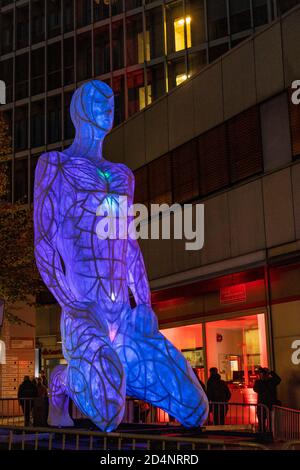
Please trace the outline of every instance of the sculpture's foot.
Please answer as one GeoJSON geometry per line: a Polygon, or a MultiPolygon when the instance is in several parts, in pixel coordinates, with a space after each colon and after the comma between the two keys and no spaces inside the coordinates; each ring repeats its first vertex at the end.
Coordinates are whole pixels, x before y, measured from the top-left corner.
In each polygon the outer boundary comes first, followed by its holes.
{"type": "Polygon", "coordinates": [[[156,316],[150,309],[144,306],[140,306],[133,310],[132,315],[115,339],[114,345],[124,367],[127,380],[127,394],[150,403],[164,410],[186,427],[195,427],[200,426],[206,421],[208,413],[208,400],[191,367],[184,357],[158,330],[156,316]]]}
{"type": "Polygon", "coordinates": [[[50,395],[49,402],[48,425],[58,427],[70,427],[75,425],[69,414],[69,397],[67,393],[66,381],[67,371],[67,366],[59,365],[54,368],[51,374],[49,387],[49,391],[50,395]]]}

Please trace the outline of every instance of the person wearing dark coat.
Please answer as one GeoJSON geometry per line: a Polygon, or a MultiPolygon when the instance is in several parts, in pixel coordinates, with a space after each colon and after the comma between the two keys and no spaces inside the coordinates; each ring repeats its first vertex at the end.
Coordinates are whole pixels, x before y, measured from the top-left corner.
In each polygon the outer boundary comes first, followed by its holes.
{"type": "Polygon", "coordinates": [[[31,411],[33,407],[33,399],[38,396],[37,389],[36,385],[30,380],[29,376],[24,376],[24,380],[19,387],[18,392],[18,396],[20,405],[24,414],[25,426],[29,426],[30,420],[31,411]]]}
{"type": "Polygon", "coordinates": [[[209,407],[213,415],[213,425],[225,425],[225,419],[228,409],[228,403],[231,397],[231,393],[228,386],[225,381],[222,380],[217,368],[213,366],[210,370],[210,376],[207,382],[207,396],[209,401],[213,404],[209,407]]]}
{"type": "MultiPolygon", "coordinates": [[[[274,405],[279,404],[277,397],[277,386],[281,383],[281,378],[273,371],[271,371],[267,368],[260,367],[258,371],[259,373],[259,378],[255,381],[253,389],[258,395],[257,399],[257,403],[265,406],[271,411],[274,405]]],[[[260,432],[265,432],[267,428],[266,423],[268,415],[267,410],[263,407],[258,406],[257,411],[258,420],[259,428],[260,432]]]]}
{"type": "Polygon", "coordinates": [[[202,381],[199,377],[197,371],[197,369],[195,368],[193,368],[193,371],[202,388],[206,395],[206,393],[207,393],[205,384],[202,381]]]}

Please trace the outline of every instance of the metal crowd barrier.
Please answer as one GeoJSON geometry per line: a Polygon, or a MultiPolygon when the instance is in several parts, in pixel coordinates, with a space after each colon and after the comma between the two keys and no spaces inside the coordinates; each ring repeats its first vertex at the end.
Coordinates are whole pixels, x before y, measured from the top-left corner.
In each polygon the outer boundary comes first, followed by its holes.
{"type": "Polygon", "coordinates": [[[272,410],[272,423],[273,435],[275,440],[290,441],[295,441],[300,440],[300,410],[291,409],[286,407],[274,406],[272,410]]]}
{"type": "Polygon", "coordinates": [[[266,446],[256,443],[239,441],[219,440],[215,439],[159,436],[144,434],[120,433],[109,433],[85,431],[72,429],[38,428],[11,426],[0,426],[0,449],[13,450],[102,450],[158,450],[169,451],[180,450],[184,451],[195,450],[270,450],[266,446]]]}
{"type": "Polygon", "coordinates": [[[27,426],[31,424],[35,426],[46,426],[47,424],[49,397],[35,397],[33,398],[24,398],[20,399],[16,398],[0,398],[0,426],[6,425],[27,426]]]}
{"type": "Polygon", "coordinates": [[[290,441],[286,443],[282,446],[282,450],[300,450],[300,440],[296,441],[290,441]]]}
{"type": "MultiPolygon", "coordinates": [[[[271,422],[269,409],[263,405],[257,404],[233,403],[227,403],[219,402],[217,403],[210,403],[210,412],[209,417],[205,425],[206,428],[213,427],[226,428],[227,430],[234,429],[242,431],[257,432],[271,432],[271,422]]],[[[47,426],[48,404],[49,397],[44,398],[27,398],[19,400],[18,398],[4,398],[0,399],[0,425],[13,425],[24,426],[32,424],[35,426],[47,426]]],[[[180,424],[171,416],[167,412],[141,401],[130,398],[127,398],[124,416],[122,423],[127,424],[134,424],[179,426],[180,424]]],[[[83,419],[87,419],[70,400],[70,414],[72,418],[79,421],[83,419]]]]}

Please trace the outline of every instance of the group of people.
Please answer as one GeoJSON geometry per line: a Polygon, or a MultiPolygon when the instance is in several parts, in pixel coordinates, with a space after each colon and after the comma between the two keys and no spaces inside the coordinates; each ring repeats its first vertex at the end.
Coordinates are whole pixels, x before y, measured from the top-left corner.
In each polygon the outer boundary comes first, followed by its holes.
{"type": "Polygon", "coordinates": [[[18,399],[24,415],[24,425],[29,427],[32,414],[34,425],[43,425],[47,419],[48,409],[48,381],[44,370],[42,370],[40,375],[38,378],[32,377],[31,379],[28,375],[24,376],[23,382],[20,385],[18,391],[18,399]]]}
{"type": "MultiPolygon", "coordinates": [[[[266,429],[267,414],[267,409],[271,411],[274,405],[277,405],[281,403],[277,400],[277,387],[280,383],[281,379],[275,372],[263,367],[258,367],[258,376],[255,381],[253,389],[257,394],[257,404],[262,406],[257,408],[257,413],[259,429],[263,433],[266,429]]],[[[213,366],[210,370],[210,376],[207,382],[207,388],[205,385],[199,378],[196,369],[193,369],[203,389],[207,395],[209,402],[211,403],[210,408],[212,415],[213,424],[220,425],[225,425],[225,418],[229,407],[228,403],[231,397],[231,392],[226,382],[222,380],[217,368],[213,366]]]]}

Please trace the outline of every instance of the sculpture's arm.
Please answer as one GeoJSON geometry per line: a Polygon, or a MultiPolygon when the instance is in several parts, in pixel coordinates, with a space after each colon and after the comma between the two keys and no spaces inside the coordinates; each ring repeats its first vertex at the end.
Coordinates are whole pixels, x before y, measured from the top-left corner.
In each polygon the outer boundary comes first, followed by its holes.
{"type": "Polygon", "coordinates": [[[64,271],[62,261],[57,246],[57,234],[59,223],[59,191],[61,168],[60,156],[57,152],[45,153],[39,158],[35,174],[34,201],[35,258],[38,269],[47,287],[55,297],[61,306],[66,306],[76,301],[68,285],[64,271]]]}
{"type": "Polygon", "coordinates": [[[128,240],[126,265],[127,263],[127,284],[131,291],[134,297],[136,304],[139,305],[143,304],[146,305],[151,306],[151,294],[147,275],[142,253],[137,240],[131,239],[129,236],[128,240]]]}

